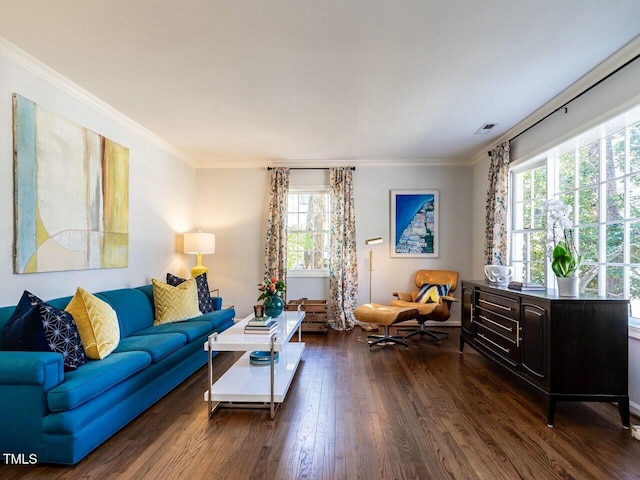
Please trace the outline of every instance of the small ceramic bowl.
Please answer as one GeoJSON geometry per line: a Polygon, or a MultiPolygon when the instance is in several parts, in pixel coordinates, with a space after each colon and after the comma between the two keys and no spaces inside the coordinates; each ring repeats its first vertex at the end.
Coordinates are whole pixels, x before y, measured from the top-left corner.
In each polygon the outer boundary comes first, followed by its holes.
{"type": "Polygon", "coordinates": [[[512,275],[512,270],[511,266],[495,265],[485,265],[484,270],[486,278],[492,283],[505,284],[509,282],[512,275]]]}

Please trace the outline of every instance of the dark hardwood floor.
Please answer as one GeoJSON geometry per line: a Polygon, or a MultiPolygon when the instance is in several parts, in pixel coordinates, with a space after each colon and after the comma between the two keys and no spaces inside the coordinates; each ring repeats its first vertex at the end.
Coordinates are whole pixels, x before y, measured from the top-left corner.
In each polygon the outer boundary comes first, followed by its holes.
{"type": "MultiPolygon", "coordinates": [[[[546,427],[543,397],[522,385],[467,346],[463,355],[458,352],[458,329],[449,329],[451,336],[440,345],[413,337],[410,348],[391,346],[370,350],[365,341],[366,333],[357,328],[349,333],[303,334],[307,348],[287,398],[272,422],[266,410],[220,410],[209,420],[203,398],[207,375],[206,366],[74,467],[0,465],[0,479],[50,478],[55,479],[171,479],[175,478],[196,479],[492,479],[640,479],[640,443],[621,427],[617,406],[604,403],[558,403],[554,428],[546,427]]],[[[224,353],[215,358],[216,373],[229,366],[238,354],[224,353]]]]}

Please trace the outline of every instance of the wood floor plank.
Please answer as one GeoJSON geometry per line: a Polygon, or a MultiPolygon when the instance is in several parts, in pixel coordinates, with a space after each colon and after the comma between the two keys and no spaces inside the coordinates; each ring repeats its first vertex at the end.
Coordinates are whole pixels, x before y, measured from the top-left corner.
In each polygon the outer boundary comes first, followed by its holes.
{"type": "MultiPolygon", "coordinates": [[[[267,410],[220,409],[209,419],[203,397],[207,381],[207,369],[201,369],[74,467],[45,465],[25,466],[0,465],[1,479],[102,479],[320,479],[534,479],[640,479],[640,442],[633,440],[629,431],[621,428],[617,407],[608,403],[558,402],[554,429],[546,427],[544,398],[468,347],[462,355],[458,351],[458,330],[449,328],[450,337],[438,345],[428,340],[412,338],[408,349],[396,346],[368,348],[366,333],[357,328],[353,331],[303,335],[307,349],[288,395],[272,421],[267,410]]],[[[214,374],[219,377],[240,355],[236,353],[222,353],[215,358],[214,374]]]]}

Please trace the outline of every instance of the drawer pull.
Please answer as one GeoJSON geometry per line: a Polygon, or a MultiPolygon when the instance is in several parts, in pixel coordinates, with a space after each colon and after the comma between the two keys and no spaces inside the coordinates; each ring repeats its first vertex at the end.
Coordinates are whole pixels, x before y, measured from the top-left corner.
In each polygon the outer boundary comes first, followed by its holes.
{"type": "Polygon", "coordinates": [[[479,318],[483,319],[483,320],[488,322],[494,325],[504,329],[510,332],[513,332],[513,328],[509,327],[507,327],[484,316],[480,315],[479,314],[479,318]]]}
{"type": "Polygon", "coordinates": [[[478,299],[480,303],[484,303],[491,306],[504,310],[511,312],[511,307],[508,307],[495,303],[482,299],[478,299]]]}
{"type": "Polygon", "coordinates": [[[507,353],[510,353],[510,350],[489,339],[485,336],[482,334],[478,333],[479,338],[480,337],[491,344],[497,347],[503,351],[507,353]]]}

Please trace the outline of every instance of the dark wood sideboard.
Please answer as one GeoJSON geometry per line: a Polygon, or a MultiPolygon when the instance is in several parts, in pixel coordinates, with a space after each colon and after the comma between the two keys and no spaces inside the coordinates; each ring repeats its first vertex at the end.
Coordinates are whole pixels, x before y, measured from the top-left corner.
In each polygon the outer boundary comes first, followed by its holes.
{"type": "Polygon", "coordinates": [[[575,297],[559,297],[555,290],[519,292],[484,281],[466,281],[462,282],[462,295],[460,353],[466,342],[484,356],[501,365],[534,388],[547,395],[546,413],[548,426],[553,426],[556,401],[594,401],[617,402],[623,426],[629,429],[630,422],[628,384],[628,300],[582,295],[575,297]]]}

